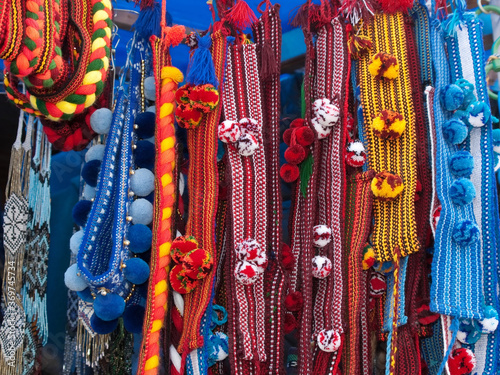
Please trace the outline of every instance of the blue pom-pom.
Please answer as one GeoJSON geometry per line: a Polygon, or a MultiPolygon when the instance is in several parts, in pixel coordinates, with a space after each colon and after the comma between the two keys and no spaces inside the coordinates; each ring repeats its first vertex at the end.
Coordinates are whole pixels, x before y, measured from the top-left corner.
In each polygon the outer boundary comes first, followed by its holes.
{"type": "Polygon", "coordinates": [[[134,284],[142,284],[147,281],[150,271],[149,265],[143,260],[139,258],[130,258],[125,262],[125,266],[126,266],[123,270],[124,277],[129,281],[134,284]]]}
{"type": "Polygon", "coordinates": [[[130,251],[137,254],[145,252],[151,248],[152,240],[152,232],[150,228],[145,225],[141,224],[130,225],[127,238],[130,243],[128,247],[130,251]]]}
{"type": "Polygon", "coordinates": [[[99,160],[92,160],[86,163],[85,163],[82,169],[81,175],[83,179],[86,183],[92,187],[96,187],[98,178],[98,176],[101,166],[101,161],[99,160]]]}
{"type": "Polygon", "coordinates": [[[207,346],[208,346],[208,367],[212,366],[216,362],[221,361],[227,358],[229,352],[228,347],[228,339],[227,335],[221,332],[217,332],[214,334],[209,334],[207,346]]]}
{"type": "Polygon", "coordinates": [[[86,225],[89,213],[90,213],[92,206],[92,202],[88,200],[81,200],[73,207],[72,214],[73,220],[77,225],[82,227],[86,225]]]}
{"type": "Polygon", "coordinates": [[[489,305],[485,307],[484,315],[484,319],[478,321],[478,325],[480,326],[481,332],[487,334],[492,333],[497,330],[499,322],[499,315],[498,313],[493,306],[489,305]]]}
{"type": "Polygon", "coordinates": [[[110,109],[106,108],[100,108],[93,113],[90,118],[90,124],[93,130],[98,134],[108,134],[111,126],[112,120],[113,115],[110,109]]]}
{"type": "Polygon", "coordinates": [[[468,108],[469,115],[468,120],[469,124],[476,128],[482,127],[491,120],[491,110],[488,104],[481,101],[477,101],[470,104],[468,108]]]}
{"type": "Polygon", "coordinates": [[[114,293],[107,293],[106,295],[98,294],[95,299],[93,306],[95,313],[99,318],[105,321],[110,321],[119,318],[123,314],[125,307],[125,302],[123,298],[118,295],[114,293]]]}
{"type": "Polygon", "coordinates": [[[85,161],[88,162],[92,160],[102,160],[104,156],[105,148],[105,146],[101,144],[97,144],[89,148],[86,154],[85,155],[85,161]]]}
{"type": "Polygon", "coordinates": [[[450,170],[453,175],[457,177],[464,177],[468,178],[472,173],[474,166],[474,160],[470,152],[466,151],[458,151],[453,154],[450,159],[450,170]]]}
{"type": "MultiPolygon", "coordinates": [[[[154,101],[156,100],[156,88],[155,81],[153,76],[149,76],[151,77],[147,77],[144,81],[144,95],[147,100],[154,101]]],[[[145,137],[140,137],[143,138],[145,137]]]]}
{"type": "Polygon", "coordinates": [[[98,334],[104,335],[105,334],[109,334],[111,333],[117,328],[118,324],[118,319],[116,319],[109,321],[105,321],[101,319],[95,314],[93,314],[90,320],[90,323],[93,330],[98,334]]]}
{"type": "Polygon", "coordinates": [[[473,184],[469,179],[463,178],[459,178],[458,180],[454,181],[450,187],[450,196],[451,200],[455,205],[459,206],[463,206],[472,203],[473,199],[475,198],[476,194],[475,188],[473,184]]]}
{"type": "Polygon", "coordinates": [[[478,227],[475,223],[470,220],[463,220],[458,222],[453,229],[452,235],[452,239],[457,243],[462,246],[469,246],[479,241],[480,235],[480,231],[478,227]]]}
{"type": "Polygon", "coordinates": [[[462,104],[462,108],[467,108],[469,104],[475,101],[476,101],[476,97],[474,93],[474,85],[465,79],[461,79],[457,80],[456,85],[459,86],[462,90],[464,94],[464,100],[462,104]]]}
{"type": "Polygon", "coordinates": [[[123,314],[123,321],[125,329],[129,332],[135,334],[140,334],[142,331],[143,323],[145,312],[145,308],[139,305],[129,305],[125,310],[123,314]]]}
{"type": "Polygon", "coordinates": [[[470,345],[474,344],[478,341],[481,336],[481,328],[475,319],[462,319],[459,326],[459,330],[457,334],[457,338],[461,343],[470,345]]]}
{"type": "Polygon", "coordinates": [[[150,202],[143,198],[139,198],[141,199],[137,199],[130,205],[129,214],[132,218],[132,224],[138,224],[148,225],[152,222],[153,216],[153,206],[150,202]]]}
{"type": "Polygon", "coordinates": [[[130,187],[133,192],[138,196],[143,197],[148,196],[154,189],[154,175],[149,169],[143,168],[135,170],[133,174],[130,179],[130,187]]]}
{"type": "Polygon", "coordinates": [[[461,144],[466,138],[468,134],[468,129],[466,124],[461,120],[457,118],[452,118],[444,123],[442,127],[443,136],[447,142],[456,145],[461,144]]]}
{"type": "Polygon", "coordinates": [[[154,136],[155,132],[155,117],[156,119],[155,113],[146,111],[138,114],[135,120],[135,124],[137,127],[135,131],[138,137],[142,139],[146,139],[154,136]]]}
{"type": "Polygon", "coordinates": [[[78,291],[77,293],[78,297],[84,301],[84,302],[93,303],[94,299],[94,298],[90,289],[91,288],[87,288],[82,291],[78,291]]]}
{"type": "Polygon", "coordinates": [[[136,148],[134,151],[136,165],[141,168],[146,168],[152,170],[154,169],[155,149],[154,145],[150,141],[142,140],[136,143],[136,148]]]}
{"type": "Polygon", "coordinates": [[[83,193],[82,194],[84,199],[89,200],[93,199],[96,195],[96,188],[91,186],[87,184],[86,183],[83,189],[83,193]]]}
{"type": "Polygon", "coordinates": [[[450,84],[445,87],[441,92],[441,102],[444,108],[448,111],[454,111],[458,109],[462,106],[465,96],[464,92],[458,85],[454,84],[450,84]]]}
{"type": "Polygon", "coordinates": [[[82,291],[88,287],[88,285],[84,279],[79,275],[80,273],[77,267],[76,263],[69,267],[66,271],[64,275],[64,281],[67,288],[73,291],[82,291]]]}
{"type": "Polygon", "coordinates": [[[494,152],[498,154],[500,154],[500,129],[494,129],[492,132],[493,148],[494,152]]]}
{"type": "Polygon", "coordinates": [[[156,114],[156,109],[155,105],[151,105],[153,106],[149,106],[146,110],[146,112],[151,112],[155,114],[156,114]]]}
{"type": "Polygon", "coordinates": [[[81,245],[84,233],[82,230],[78,230],[80,231],[75,232],[70,239],[70,249],[72,253],[76,255],[78,253],[80,246],[81,245]]]}

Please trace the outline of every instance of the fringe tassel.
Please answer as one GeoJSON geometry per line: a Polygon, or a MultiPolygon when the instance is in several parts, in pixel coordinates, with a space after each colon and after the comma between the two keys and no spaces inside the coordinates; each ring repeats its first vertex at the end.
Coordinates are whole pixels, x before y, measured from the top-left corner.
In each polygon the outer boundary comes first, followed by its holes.
{"type": "Polygon", "coordinates": [[[269,42],[264,41],[261,51],[261,62],[260,77],[262,80],[266,80],[272,76],[280,73],[280,70],[278,66],[278,63],[275,58],[275,54],[269,42]]]}
{"type": "Polygon", "coordinates": [[[351,25],[347,24],[347,30],[349,34],[348,45],[348,50],[350,54],[353,59],[358,60],[372,48],[372,44],[371,40],[367,37],[356,32],[351,25]]]}
{"type": "Polygon", "coordinates": [[[148,3],[151,2],[151,6],[143,6],[141,1],[141,11],[139,14],[139,16],[133,26],[133,29],[137,30],[138,35],[147,40],[148,40],[150,36],[155,35],[159,37],[161,32],[161,28],[160,24],[161,18],[161,9],[160,5],[157,1],[153,1],[149,0],[148,3]]]}
{"type": "Polygon", "coordinates": [[[186,79],[186,82],[193,85],[197,85],[212,84],[217,90],[219,83],[215,71],[214,65],[210,49],[212,42],[211,35],[208,34],[198,39],[198,47],[194,52],[190,62],[186,79]]]}
{"type": "Polygon", "coordinates": [[[98,363],[104,356],[106,352],[109,347],[109,335],[101,335],[89,332],[81,322],[79,320],[77,330],[77,349],[82,355],[84,359],[87,366],[94,368],[98,363]]]}
{"type": "Polygon", "coordinates": [[[253,11],[247,3],[243,0],[239,0],[236,5],[229,9],[225,15],[225,19],[234,27],[239,30],[242,31],[251,26],[257,21],[257,17],[255,15],[253,11]]]}

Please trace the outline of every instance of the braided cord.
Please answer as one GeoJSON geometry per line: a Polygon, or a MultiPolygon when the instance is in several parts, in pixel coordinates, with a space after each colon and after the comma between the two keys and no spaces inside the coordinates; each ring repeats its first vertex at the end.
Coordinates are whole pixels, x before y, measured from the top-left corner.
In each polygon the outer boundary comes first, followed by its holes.
{"type": "MultiPolygon", "coordinates": [[[[83,50],[82,57],[88,56],[88,65],[80,61],[79,68],[86,69],[83,78],[77,72],[63,90],[51,97],[41,98],[29,93],[25,96],[17,91],[16,85],[11,83],[11,78],[9,74],[5,75],[4,83],[7,95],[16,105],[25,111],[47,119],[53,121],[69,120],[74,116],[81,113],[94,103],[103,90],[109,66],[112,21],[111,4],[110,0],[92,0],[89,4],[87,0],[82,2],[83,9],[81,14],[88,14],[88,4],[91,5],[91,15],[93,34],[86,44],[85,37],[82,46],[91,46],[87,54],[83,50]]],[[[78,4],[73,4],[74,8],[73,12],[77,14],[78,4]]]]}
{"type": "Polygon", "coordinates": [[[142,348],[139,359],[138,373],[146,375],[158,374],[160,359],[160,331],[163,326],[164,318],[167,308],[168,286],[167,281],[170,259],[170,251],[172,240],[172,216],[175,200],[174,168],[175,164],[175,131],[174,122],[175,94],[179,81],[183,80],[182,73],[176,68],[163,66],[166,62],[165,47],[165,41],[153,36],[151,40],[153,55],[154,73],[156,82],[157,126],[155,137],[156,147],[155,188],[153,253],[151,259],[151,276],[148,290],[147,307],[144,329],[142,348]]]}

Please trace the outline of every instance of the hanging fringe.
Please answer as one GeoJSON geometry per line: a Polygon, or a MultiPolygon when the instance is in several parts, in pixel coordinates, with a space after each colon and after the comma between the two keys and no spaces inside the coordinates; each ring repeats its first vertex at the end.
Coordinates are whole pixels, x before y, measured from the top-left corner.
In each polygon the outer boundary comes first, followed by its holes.
{"type": "Polygon", "coordinates": [[[82,322],[83,321],[79,320],[77,330],[77,339],[76,339],[78,351],[81,353],[84,359],[87,366],[94,368],[103,357],[106,353],[106,351],[109,347],[109,335],[100,335],[89,331],[82,322]]]}
{"type": "Polygon", "coordinates": [[[367,36],[360,34],[349,24],[346,27],[349,34],[348,45],[347,44],[348,50],[353,59],[358,60],[365,54],[368,53],[372,46],[372,42],[367,36]]]}
{"type": "Polygon", "coordinates": [[[345,13],[346,17],[350,19],[352,25],[356,25],[360,20],[362,20],[368,23],[375,13],[378,5],[376,0],[345,0],[340,10],[341,12],[345,13]]]}
{"type": "Polygon", "coordinates": [[[133,26],[133,29],[137,30],[137,34],[148,41],[150,36],[155,35],[159,37],[161,32],[161,28],[160,24],[161,18],[161,6],[157,1],[149,0],[147,2],[151,2],[150,6],[144,6],[141,1],[141,11],[139,14],[139,16],[133,26]]]}
{"type": "Polygon", "coordinates": [[[186,81],[188,84],[197,85],[212,84],[217,90],[219,83],[215,71],[214,65],[210,49],[212,42],[211,35],[208,34],[198,39],[198,47],[194,52],[189,65],[186,81]]]}
{"type": "Polygon", "coordinates": [[[261,51],[261,58],[260,77],[262,80],[266,80],[272,76],[280,73],[280,69],[277,62],[275,57],[275,53],[272,48],[268,41],[264,41],[261,51]]]}
{"type": "Polygon", "coordinates": [[[242,31],[251,26],[257,21],[257,17],[255,15],[253,11],[247,3],[243,0],[239,0],[233,7],[226,12],[225,18],[232,26],[238,30],[242,31]]]}

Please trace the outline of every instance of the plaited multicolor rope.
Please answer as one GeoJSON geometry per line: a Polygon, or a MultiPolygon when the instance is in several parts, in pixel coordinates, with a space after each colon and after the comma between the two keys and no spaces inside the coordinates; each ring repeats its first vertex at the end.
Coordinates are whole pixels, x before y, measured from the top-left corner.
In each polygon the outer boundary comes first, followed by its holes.
{"type": "Polygon", "coordinates": [[[70,82],[57,92],[50,92],[44,96],[30,94],[24,95],[17,90],[15,78],[9,74],[5,75],[4,82],[7,95],[16,105],[25,111],[54,121],[67,120],[82,112],[94,103],[103,90],[110,61],[110,49],[112,8],[110,0],[79,0],[72,3],[71,18],[76,24],[86,28],[90,27],[89,34],[83,33],[82,49],[78,66],[70,82]],[[87,17],[91,22],[89,27],[86,23],[87,17]]]}
{"type": "Polygon", "coordinates": [[[167,307],[168,286],[167,281],[170,259],[170,249],[172,241],[172,224],[175,195],[174,169],[175,165],[175,143],[176,143],[174,122],[175,102],[175,95],[178,85],[183,79],[183,75],[177,68],[165,66],[168,62],[165,50],[167,46],[166,41],[153,36],[151,39],[155,80],[156,81],[157,125],[155,137],[156,148],[155,187],[155,197],[153,223],[153,231],[154,235],[150,268],[151,272],[148,294],[146,316],[143,331],[143,339],[139,361],[138,374],[151,375],[158,373],[160,362],[160,331],[163,326],[164,318],[167,307]]]}
{"type": "Polygon", "coordinates": [[[0,59],[7,61],[11,61],[16,57],[20,50],[23,36],[24,36],[24,26],[22,21],[23,17],[23,9],[22,0],[14,0],[5,2],[3,9],[3,21],[2,28],[3,40],[0,40],[1,44],[0,53],[0,59]]]}

